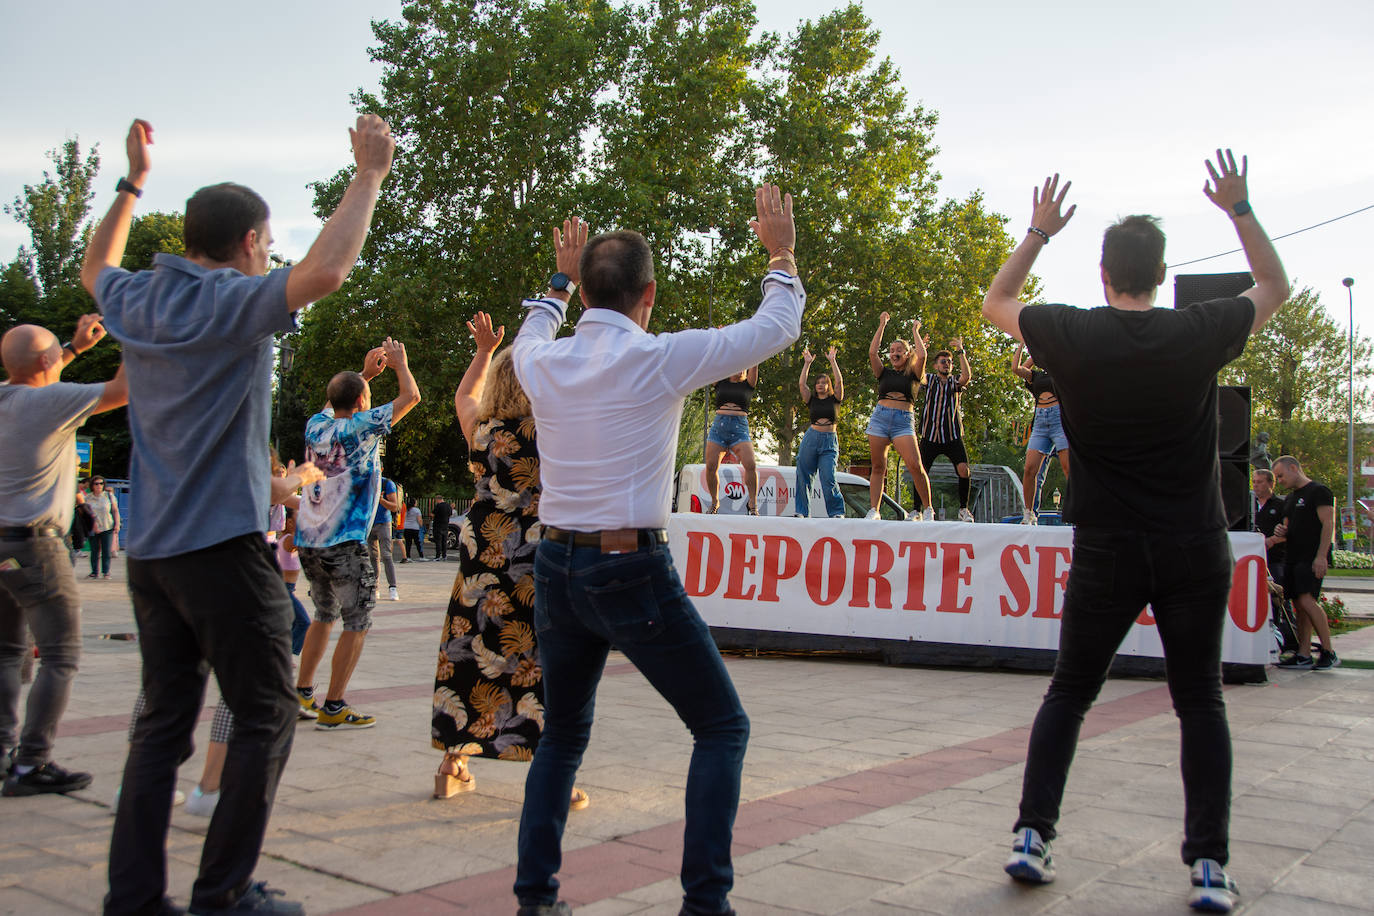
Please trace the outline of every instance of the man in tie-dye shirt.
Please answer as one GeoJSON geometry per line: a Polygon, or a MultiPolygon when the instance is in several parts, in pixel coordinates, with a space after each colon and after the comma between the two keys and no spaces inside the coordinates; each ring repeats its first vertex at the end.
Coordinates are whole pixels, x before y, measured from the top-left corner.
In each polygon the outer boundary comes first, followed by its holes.
{"type": "Polygon", "coordinates": [[[303,713],[317,718],[317,728],[370,728],[377,720],[354,709],[344,701],[344,692],[361,652],[375,602],[376,578],[365,544],[379,504],[381,483],[380,442],[393,426],[421,400],[419,390],[408,366],[404,345],[390,338],[369,353],[362,373],[347,371],[336,374],[327,386],[329,405],[306,423],[306,456],[328,476],[302,492],[295,539],[316,611],[301,652],[297,691],[303,713]],[[329,686],[323,706],[315,702],[313,677],[326,649],[334,621],[342,616],[345,627],[334,652],[329,686]],[[400,389],[396,400],[372,409],[369,381],[389,365],[395,371],[400,389]]]}

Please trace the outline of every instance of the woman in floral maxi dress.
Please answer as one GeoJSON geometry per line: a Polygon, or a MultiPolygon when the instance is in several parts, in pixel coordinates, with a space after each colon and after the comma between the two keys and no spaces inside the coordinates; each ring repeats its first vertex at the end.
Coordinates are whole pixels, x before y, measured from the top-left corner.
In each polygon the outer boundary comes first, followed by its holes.
{"type": "MultiPolygon", "coordinates": [[[[460,562],[440,639],[432,715],[432,744],[446,753],[435,779],[435,796],[444,799],[476,787],[466,762],[471,755],[526,762],[532,758],[543,725],[543,685],[533,622],[533,562],[542,529],[538,522],[539,472],[534,420],[507,351],[491,359],[504,334],[504,328],[493,331],[489,315],[478,313],[468,327],[477,345],[476,354],[455,395],[455,408],[469,447],[477,494],[461,525],[458,549],[460,562]]],[[[587,794],[575,788],[572,808],[586,808],[587,794]]]]}

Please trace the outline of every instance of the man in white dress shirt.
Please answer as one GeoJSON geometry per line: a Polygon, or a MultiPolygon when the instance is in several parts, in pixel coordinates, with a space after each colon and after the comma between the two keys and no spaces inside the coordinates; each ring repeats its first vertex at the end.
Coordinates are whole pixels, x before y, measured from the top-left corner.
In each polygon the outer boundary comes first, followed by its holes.
{"type": "Polygon", "coordinates": [[[558,268],[544,297],[524,302],[529,312],[512,348],[516,372],[532,404],[538,430],[542,488],[540,518],[545,527],[535,563],[535,611],[546,703],[542,736],[527,778],[515,889],[522,916],[570,912],[558,898],[561,840],[576,772],[588,742],[597,686],[611,645],[625,654],[674,708],[695,739],[686,788],[686,820],[682,874],[685,914],[730,914],[728,895],[734,881],[730,849],[749,723],[707,627],[688,599],[665,544],[680,417],[685,396],[701,386],[779,353],[798,338],[805,294],[796,272],[792,200],[768,184],[757,190],[754,229],[770,256],[761,305],[753,317],[725,328],[656,335],[647,334],[656,292],[651,251],[640,234],[621,230],[587,239],[586,225],[574,218],[553,232],[558,268]],[[572,337],[554,339],[579,279],[586,308],[572,337]]]}

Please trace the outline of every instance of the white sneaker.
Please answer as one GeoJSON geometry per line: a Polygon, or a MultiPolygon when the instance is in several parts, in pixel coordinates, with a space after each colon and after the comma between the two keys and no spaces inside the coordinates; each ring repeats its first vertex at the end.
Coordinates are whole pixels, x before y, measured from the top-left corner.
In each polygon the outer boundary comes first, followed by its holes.
{"type": "Polygon", "coordinates": [[[400,601],[398,590],[396,587],[393,586],[389,588],[389,600],[394,601],[400,601]]]}
{"type": "Polygon", "coordinates": [[[1230,912],[1235,907],[1235,899],[1239,894],[1236,882],[1228,876],[1221,865],[1214,860],[1208,859],[1199,859],[1193,865],[1191,871],[1191,886],[1189,900],[1190,907],[1198,911],[1224,913],[1230,912]]]}
{"type": "Polygon", "coordinates": [[[972,513],[968,508],[964,507],[959,510],[958,517],[959,522],[974,523],[975,519],[972,513]]]}
{"type": "Polygon", "coordinates": [[[1033,526],[1038,524],[1038,517],[1031,509],[1025,509],[1023,512],[1023,517],[1021,523],[1023,525],[1033,526]]]}
{"type": "Polygon", "coordinates": [[[927,522],[936,520],[933,507],[926,506],[922,512],[921,517],[921,521],[925,521],[927,522]]]}
{"type": "Polygon", "coordinates": [[[879,510],[876,508],[870,508],[864,517],[867,520],[877,519],[880,517],[879,510]]]}
{"type": "Polygon", "coordinates": [[[203,793],[198,784],[184,803],[186,812],[196,816],[207,817],[212,816],[220,796],[220,790],[215,790],[209,793],[203,793]]]}

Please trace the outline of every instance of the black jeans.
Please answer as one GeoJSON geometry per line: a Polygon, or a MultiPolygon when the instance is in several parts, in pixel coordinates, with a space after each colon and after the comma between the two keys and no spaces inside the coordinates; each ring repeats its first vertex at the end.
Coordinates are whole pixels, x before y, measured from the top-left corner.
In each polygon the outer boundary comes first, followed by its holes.
{"type": "Polygon", "coordinates": [[[419,558],[424,559],[423,548],[423,542],[421,538],[421,531],[414,529],[404,529],[403,533],[405,548],[405,556],[409,560],[412,546],[413,545],[419,558]]]}
{"type": "Polygon", "coordinates": [[[138,627],[146,707],[135,723],[112,836],[109,863],[110,890],[103,909],[106,914],[156,913],[166,890],[165,848],[177,767],[192,754],[192,736],[204,698],[206,679],[211,668],[236,722],[224,765],[221,800],[210,822],[191,899],[192,907],[211,909],[231,906],[250,886],[279,780],[294,736],[297,703],[292,681],[289,641],[294,610],[271,551],[260,534],[246,534],[205,549],[163,559],[128,561],[128,581],[138,627]]]}
{"type": "Polygon", "coordinates": [[[1100,690],[1117,649],[1146,603],[1151,605],[1165,653],[1167,682],[1181,729],[1181,766],[1186,808],[1182,859],[1189,865],[1201,857],[1227,863],[1232,750],[1221,686],[1221,648],[1233,563],[1228,537],[1224,530],[1183,535],[1080,528],[1075,531],[1072,562],[1064,604],[1058,657],[1051,684],[1033,725],[1016,829],[1035,828],[1048,840],[1054,837],[1065,785],[1084,716],[1100,690]]]}

